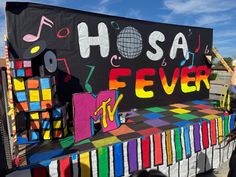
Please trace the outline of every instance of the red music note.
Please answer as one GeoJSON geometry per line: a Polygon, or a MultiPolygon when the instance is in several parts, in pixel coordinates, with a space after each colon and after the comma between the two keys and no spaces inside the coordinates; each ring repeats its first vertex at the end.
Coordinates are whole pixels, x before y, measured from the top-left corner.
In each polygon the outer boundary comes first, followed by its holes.
{"type": "Polygon", "coordinates": [[[29,42],[33,42],[39,39],[41,34],[43,24],[44,25],[46,25],[50,27],[51,29],[54,24],[52,21],[44,16],[42,16],[41,19],[39,27],[37,34],[38,35],[30,34],[26,34],[23,38],[24,41],[29,42]]]}
{"type": "Polygon", "coordinates": [[[64,82],[69,82],[70,79],[71,81],[71,75],[70,70],[68,66],[67,60],[64,58],[60,58],[56,59],[59,61],[63,61],[65,65],[67,71],[67,75],[64,79],[64,82]]]}
{"type": "Polygon", "coordinates": [[[198,34],[198,46],[195,50],[195,54],[197,54],[199,52],[200,48],[200,34],[198,34]]]}

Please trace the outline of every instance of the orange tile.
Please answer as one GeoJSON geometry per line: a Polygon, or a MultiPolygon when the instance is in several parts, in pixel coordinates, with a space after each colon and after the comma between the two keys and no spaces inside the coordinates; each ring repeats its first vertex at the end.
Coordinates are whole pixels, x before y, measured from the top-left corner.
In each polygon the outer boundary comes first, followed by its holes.
{"type": "Polygon", "coordinates": [[[44,119],[49,119],[50,118],[50,114],[47,110],[46,112],[42,112],[41,114],[41,118],[44,119]]]}
{"type": "Polygon", "coordinates": [[[115,136],[117,136],[125,134],[134,132],[135,131],[129,128],[129,127],[125,125],[121,125],[120,127],[114,130],[108,132],[115,136]]]}
{"type": "Polygon", "coordinates": [[[43,109],[47,109],[52,108],[52,101],[41,101],[41,108],[43,109]]]}
{"type": "Polygon", "coordinates": [[[28,111],[29,110],[28,105],[28,103],[26,102],[22,102],[20,103],[16,103],[16,107],[18,110],[19,111],[28,111]]]}
{"type": "Polygon", "coordinates": [[[31,121],[30,124],[30,129],[32,130],[36,129],[40,129],[40,125],[39,121],[31,121]]]}
{"type": "Polygon", "coordinates": [[[180,108],[185,108],[189,107],[189,105],[178,103],[174,103],[176,104],[172,104],[169,106],[180,108]]]}
{"type": "Polygon", "coordinates": [[[39,88],[39,80],[35,80],[34,79],[26,81],[29,83],[27,85],[29,89],[35,89],[39,88]]]}
{"type": "Polygon", "coordinates": [[[221,114],[224,112],[212,109],[204,109],[203,110],[199,110],[197,111],[207,114],[211,115],[209,114],[221,114]]]}

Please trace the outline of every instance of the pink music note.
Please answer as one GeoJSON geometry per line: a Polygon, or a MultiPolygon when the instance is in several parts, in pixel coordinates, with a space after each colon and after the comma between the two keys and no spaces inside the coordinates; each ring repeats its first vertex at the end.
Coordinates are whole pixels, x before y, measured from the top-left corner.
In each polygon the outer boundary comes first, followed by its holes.
{"type": "Polygon", "coordinates": [[[113,60],[121,60],[121,57],[116,56],[118,55],[113,55],[110,60],[111,65],[114,67],[120,67],[120,65],[115,65],[113,62],[113,60]]]}
{"type": "Polygon", "coordinates": [[[37,34],[38,35],[30,34],[26,34],[23,38],[24,41],[29,42],[33,42],[39,39],[41,34],[43,24],[44,25],[46,25],[50,27],[51,29],[54,24],[52,21],[44,16],[42,16],[41,19],[39,27],[37,34]]]}
{"type": "Polygon", "coordinates": [[[197,54],[199,52],[200,48],[200,34],[198,34],[198,46],[195,50],[195,54],[197,54]]]}
{"type": "Polygon", "coordinates": [[[69,82],[70,79],[71,81],[71,75],[70,70],[68,66],[67,62],[65,58],[60,58],[56,59],[59,61],[63,61],[65,65],[67,71],[67,75],[64,79],[64,82],[69,82]]]}

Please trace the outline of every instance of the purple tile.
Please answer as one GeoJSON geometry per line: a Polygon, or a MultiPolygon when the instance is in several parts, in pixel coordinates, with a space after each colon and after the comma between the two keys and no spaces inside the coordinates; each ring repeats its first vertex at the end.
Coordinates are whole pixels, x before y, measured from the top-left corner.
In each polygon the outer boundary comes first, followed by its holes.
{"type": "Polygon", "coordinates": [[[170,123],[166,121],[159,119],[153,119],[151,120],[146,120],[145,123],[154,127],[160,127],[170,125],[170,123]]]}

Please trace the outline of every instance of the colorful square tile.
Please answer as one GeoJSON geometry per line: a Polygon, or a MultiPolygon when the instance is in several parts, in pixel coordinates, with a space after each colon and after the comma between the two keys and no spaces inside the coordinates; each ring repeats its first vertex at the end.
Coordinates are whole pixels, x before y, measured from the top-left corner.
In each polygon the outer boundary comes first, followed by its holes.
{"type": "Polygon", "coordinates": [[[180,127],[193,124],[193,123],[187,120],[186,121],[178,122],[174,123],[174,125],[180,127]]]}
{"type": "Polygon", "coordinates": [[[15,90],[16,91],[20,91],[25,90],[25,88],[24,79],[22,78],[13,78],[13,82],[15,90]]]}
{"type": "Polygon", "coordinates": [[[30,79],[28,80],[27,81],[27,85],[28,89],[39,89],[39,80],[35,79],[30,79]]]}
{"type": "Polygon", "coordinates": [[[121,141],[116,137],[114,136],[111,137],[105,138],[100,140],[92,141],[92,143],[96,148],[100,147],[105,146],[119,142],[121,141]]]}
{"type": "Polygon", "coordinates": [[[162,114],[156,113],[146,113],[148,114],[143,114],[143,117],[150,119],[154,119],[164,117],[162,114]]]}
{"type": "Polygon", "coordinates": [[[44,119],[50,119],[50,113],[47,111],[43,112],[41,112],[41,118],[44,119]]]}
{"type": "Polygon", "coordinates": [[[62,121],[60,120],[56,121],[53,121],[53,127],[54,129],[58,129],[62,127],[62,121]]]}
{"type": "Polygon", "coordinates": [[[46,120],[42,120],[42,124],[41,122],[42,126],[42,128],[45,129],[50,129],[51,128],[50,121],[46,120]]]}
{"type": "Polygon", "coordinates": [[[169,122],[165,121],[162,119],[150,119],[152,120],[147,120],[143,122],[150,125],[150,126],[157,127],[165,126],[171,124],[169,122]]]}
{"type": "Polygon", "coordinates": [[[40,122],[38,121],[30,121],[30,128],[31,130],[35,130],[38,129],[36,130],[40,129],[40,122]]]}
{"type": "Polygon", "coordinates": [[[41,101],[41,108],[44,109],[51,109],[52,107],[52,101],[41,101]]]}
{"type": "Polygon", "coordinates": [[[53,118],[60,118],[61,116],[61,109],[60,108],[56,108],[54,109],[53,110],[53,118]]]}
{"type": "Polygon", "coordinates": [[[29,102],[19,102],[21,103],[16,103],[16,107],[18,111],[28,111],[29,110],[28,103],[29,102]]]}
{"type": "Polygon", "coordinates": [[[23,69],[17,69],[16,72],[17,77],[24,77],[25,75],[25,70],[23,69]]]}
{"type": "Polygon", "coordinates": [[[23,64],[22,60],[15,60],[15,69],[19,69],[23,68],[23,64]]]}
{"type": "Polygon", "coordinates": [[[177,103],[175,104],[171,104],[170,106],[178,108],[186,108],[190,106],[186,104],[177,103]]]}
{"type": "Polygon", "coordinates": [[[37,112],[31,112],[29,113],[30,115],[30,119],[35,120],[39,119],[39,113],[37,112]]]}
{"type": "Polygon", "coordinates": [[[152,112],[161,112],[166,111],[166,109],[159,107],[152,107],[144,109],[152,112]]]}
{"type": "Polygon", "coordinates": [[[44,140],[48,140],[51,139],[51,131],[49,130],[44,130],[42,134],[43,134],[43,138],[44,140]]]}
{"type": "Polygon", "coordinates": [[[26,94],[25,92],[16,92],[16,97],[18,102],[22,102],[27,101],[26,94]]]}
{"type": "Polygon", "coordinates": [[[182,114],[188,113],[192,111],[186,110],[188,109],[177,108],[175,109],[171,109],[170,111],[175,113],[182,114]]]}
{"type": "Polygon", "coordinates": [[[30,102],[29,105],[31,111],[36,111],[41,109],[40,104],[40,102],[30,102]]]}
{"type": "Polygon", "coordinates": [[[134,130],[129,128],[127,125],[121,125],[120,127],[116,129],[109,132],[110,133],[115,136],[116,136],[120,135],[134,132],[134,130]]]}
{"type": "Polygon", "coordinates": [[[222,113],[224,112],[213,109],[202,109],[204,110],[199,110],[197,111],[207,114],[211,115],[209,114],[224,114],[222,113]]]}
{"type": "MultiPolygon", "coordinates": [[[[191,114],[186,114],[188,113],[184,114],[180,114],[174,115],[175,117],[185,120],[189,120],[198,118],[198,116],[191,114]]],[[[167,119],[168,119],[168,118],[167,117],[167,119]]]]}
{"type": "Polygon", "coordinates": [[[148,135],[149,135],[161,132],[161,130],[157,128],[152,127],[152,128],[145,129],[143,130],[139,130],[138,133],[143,136],[148,135]]]}
{"type": "Polygon", "coordinates": [[[209,102],[201,100],[195,100],[191,102],[194,104],[203,104],[208,105],[209,103],[209,102]]]}
{"type": "Polygon", "coordinates": [[[220,117],[220,116],[213,114],[209,115],[208,115],[201,117],[208,120],[217,119],[220,117]]]}
{"type": "Polygon", "coordinates": [[[51,89],[42,89],[42,100],[48,101],[46,100],[52,100],[51,89]]]}
{"type": "Polygon", "coordinates": [[[33,75],[32,68],[25,68],[25,76],[28,77],[32,77],[33,75]]]}
{"type": "Polygon", "coordinates": [[[208,105],[199,104],[197,105],[192,106],[199,109],[208,109],[212,107],[208,105]]]}
{"type": "Polygon", "coordinates": [[[29,96],[30,102],[39,102],[40,100],[39,90],[29,90],[29,96]]]}
{"type": "Polygon", "coordinates": [[[54,130],[53,133],[53,137],[56,138],[61,138],[63,134],[61,130],[54,130]]]}
{"type": "Polygon", "coordinates": [[[49,89],[50,87],[50,79],[48,78],[40,78],[40,81],[41,89],[49,89]]]}
{"type": "Polygon", "coordinates": [[[24,62],[23,60],[23,65],[26,69],[27,68],[31,67],[31,60],[26,60],[24,62]]]}
{"type": "Polygon", "coordinates": [[[36,132],[32,131],[31,134],[31,139],[34,140],[39,140],[40,136],[39,137],[39,132],[36,132]]]}

